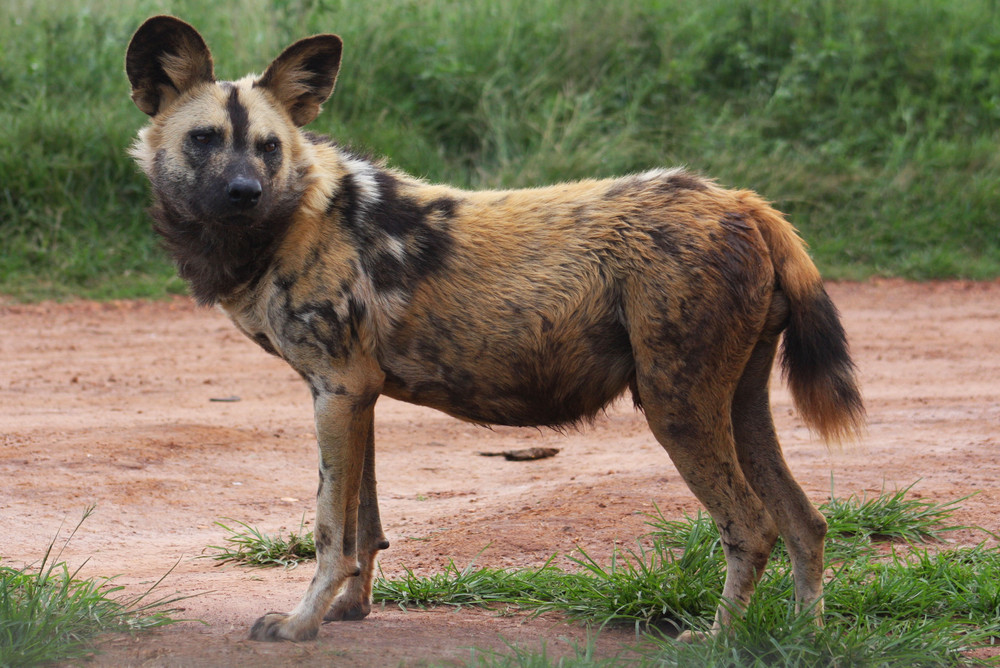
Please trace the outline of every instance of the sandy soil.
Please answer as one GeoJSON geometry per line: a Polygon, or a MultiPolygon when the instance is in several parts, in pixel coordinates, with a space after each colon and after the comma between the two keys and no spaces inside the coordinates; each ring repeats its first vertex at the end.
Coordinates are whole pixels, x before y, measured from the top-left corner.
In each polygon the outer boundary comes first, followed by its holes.
{"type": "MultiPolygon", "coordinates": [[[[287,532],[313,516],[316,470],[309,392],[294,372],[238,334],[223,316],[180,299],[164,303],[139,302],[0,305],[0,558],[10,566],[37,561],[62,526],[64,535],[91,503],[98,507],[61,556],[85,576],[120,575],[117,582],[136,592],[176,566],[159,591],[199,595],[182,602],[185,616],[201,620],[133,638],[112,638],[94,663],[112,665],[397,665],[465,658],[472,646],[504,649],[503,639],[558,654],[586,637],[586,631],[551,618],[536,619],[479,611],[377,609],[365,622],[325,625],[317,642],[299,645],[254,643],[245,639],[249,624],[264,611],[292,608],[312,574],[311,564],[293,570],[220,567],[198,556],[226,535],[214,522],[232,517],[271,532],[287,532]]],[[[554,553],[566,554],[581,546],[598,559],[606,558],[615,542],[629,544],[645,531],[643,514],[656,504],[668,518],[699,510],[697,504],[630,404],[615,405],[594,427],[571,433],[471,426],[430,410],[382,399],[377,408],[377,456],[383,518],[392,546],[380,559],[386,576],[401,576],[404,567],[430,574],[450,561],[495,567],[538,566],[554,553]],[[561,447],[557,457],[531,462],[512,462],[475,453],[533,446],[561,447]]],[[[803,428],[778,377],[774,381],[774,413],[790,466],[815,503],[837,496],[872,494],[912,485],[916,495],[946,502],[968,495],[954,521],[1000,531],[1000,464],[1000,283],[912,283],[880,281],[828,286],[841,309],[859,368],[870,416],[869,435],[859,447],[832,453],[803,428]]],[[[633,637],[627,630],[602,633],[599,650],[609,654],[633,637]]],[[[963,531],[954,540],[979,541],[982,535],[963,531]]]]}

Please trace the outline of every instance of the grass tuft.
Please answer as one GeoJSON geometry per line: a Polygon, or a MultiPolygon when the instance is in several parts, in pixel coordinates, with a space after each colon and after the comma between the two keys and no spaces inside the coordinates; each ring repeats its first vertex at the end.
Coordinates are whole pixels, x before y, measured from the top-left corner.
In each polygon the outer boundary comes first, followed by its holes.
{"type": "Polygon", "coordinates": [[[946,533],[969,528],[947,524],[953,513],[967,497],[944,503],[940,503],[914,498],[906,498],[916,483],[889,494],[882,493],[873,498],[851,496],[841,500],[832,495],[830,501],[821,505],[820,509],[828,520],[828,537],[834,540],[841,540],[855,536],[875,540],[891,540],[924,542],[941,539],[946,533]]]}
{"type": "Polygon", "coordinates": [[[395,602],[402,610],[412,606],[421,608],[440,605],[459,607],[470,605],[478,606],[519,602],[532,597],[541,589],[545,588],[544,581],[559,576],[559,571],[547,564],[536,570],[503,570],[476,568],[473,563],[460,570],[452,561],[441,573],[428,576],[417,576],[411,569],[406,569],[403,578],[391,580],[384,577],[380,572],[373,585],[373,597],[376,602],[395,602]]]}
{"type": "Polygon", "coordinates": [[[221,566],[226,563],[235,563],[239,565],[258,567],[281,566],[287,568],[293,568],[303,561],[315,559],[316,549],[313,532],[304,532],[304,516],[298,530],[290,531],[287,538],[269,536],[259,529],[237,520],[226,520],[237,523],[243,529],[233,528],[221,522],[214,523],[229,533],[224,539],[226,544],[222,546],[208,546],[207,549],[215,550],[216,554],[203,556],[217,560],[221,566]]]}
{"type": "Polygon", "coordinates": [[[107,632],[134,632],[162,626],[176,622],[171,615],[178,610],[171,606],[186,597],[164,597],[150,600],[150,594],[162,583],[163,577],[143,593],[131,597],[115,598],[124,587],[112,585],[114,578],[82,579],[78,577],[81,566],[72,571],[61,558],[62,551],[93,511],[90,506],[57,553],[53,554],[56,538],[48,547],[40,563],[35,567],[22,569],[0,566],[0,666],[36,665],[45,663],[81,659],[95,652],[95,641],[100,634],[107,632]]]}

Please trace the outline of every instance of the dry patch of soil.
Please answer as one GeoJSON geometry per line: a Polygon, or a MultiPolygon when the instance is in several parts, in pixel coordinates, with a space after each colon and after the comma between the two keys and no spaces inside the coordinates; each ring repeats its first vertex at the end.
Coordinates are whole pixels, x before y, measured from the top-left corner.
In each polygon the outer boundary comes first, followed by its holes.
{"type": "MultiPolygon", "coordinates": [[[[586,638],[586,631],[551,618],[532,619],[476,610],[401,611],[393,606],[378,609],[364,622],[325,625],[316,643],[271,645],[246,641],[247,628],[262,612],[292,608],[312,575],[311,564],[291,570],[247,569],[195,558],[225,535],[213,522],[232,517],[273,533],[290,531],[314,514],[316,459],[309,392],[295,373],[236,332],[223,315],[180,299],[163,303],[136,302],[0,305],[0,559],[17,566],[38,560],[61,526],[65,532],[91,503],[98,507],[62,555],[86,577],[121,574],[117,582],[137,592],[176,566],[160,593],[202,594],[183,602],[185,616],[201,620],[133,638],[113,638],[94,662],[101,665],[394,665],[466,658],[472,646],[503,649],[506,640],[558,654],[586,638]]],[[[592,427],[566,434],[543,430],[474,427],[433,411],[382,398],[377,408],[376,437],[382,516],[392,547],[380,556],[383,572],[393,578],[407,567],[424,574],[440,571],[449,561],[493,567],[540,566],[550,555],[571,553],[578,545],[601,561],[616,543],[629,545],[646,530],[644,514],[656,504],[668,518],[700,508],[630,403],[617,404],[592,427]],[[476,453],[530,447],[559,447],[558,456],[535,461],[513,462],[476,453]]],[[[828,289],[843,313],[871,418],[869,434],[859,447],[833,452],[811,437],[798,418],[777,373],[773,383],[773,408],[789,466],[816,503],[829,499],[832,479],[837,496],[874,495],[916,483],[913,494],[944,502],[974,493],[954,520],[1000,533],[1000,463],[1000,283],[878,281],[861,284],[831,284],[828,289]]],[[[602,633],[599,651],[609,655],[634,638],[627,630],[602,633]]],[[[981,534],[961,531],[954,540],[979,542],[981,534]]]]}

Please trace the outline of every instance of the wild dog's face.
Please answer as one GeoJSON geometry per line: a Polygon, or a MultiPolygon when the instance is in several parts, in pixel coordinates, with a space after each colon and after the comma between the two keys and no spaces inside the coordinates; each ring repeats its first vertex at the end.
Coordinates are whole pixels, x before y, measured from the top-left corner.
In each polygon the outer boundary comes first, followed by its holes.
{"type": "Polygon", "coordinates": [[[151,152],[141,156],[140,161],[161,198],[183,209],[186,216],[208,225],[251,227],[296,204],[289,197],[294,194],[297,131],[286,116],[268,100],[268,94],[248,81],[232,83],[206,83],[187,93],[143,133],[142,140],[151,152]]]}
{"type": "Polygon", "coordinates": [[[260,77],[249,76],[236,82],[215,81],[212,58],[206,44],[194,28],[174,17],[160,16],[147,20],[133,36],[125,60],[135,105],[151,116],[151,123],[141,131],[131,152],[152,183],[156,204],[153,214],[169,248],[200,245],[220,249],[231,248],[231,255],[253,253],[282,231],[306,186],[308,163],[302,156],[306,144],[298,128],[314,119],[333,89],[340,62],[342,42],[336,35],[320,35],[299,41],[284,51],[260,77]]]}

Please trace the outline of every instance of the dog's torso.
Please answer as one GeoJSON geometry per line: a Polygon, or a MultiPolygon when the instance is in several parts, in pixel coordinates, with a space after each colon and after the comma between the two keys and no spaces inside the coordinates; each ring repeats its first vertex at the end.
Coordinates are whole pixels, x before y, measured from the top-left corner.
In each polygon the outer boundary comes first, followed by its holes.
{"type": "Polygon", "coordinates": [[[760,298],[771,289],[770,261],[758,231],[744,219],[738,192],[726,191],[681,170],[656,170],[629,177],[524,190],[473,192],[429,184],[384,168],[313,136],[315,157],[310,185],[279,249],[254,280],[221,303],[239,328],[268,350],[286,359],[316,391],[337,391],[337,361],[365,355],[382,374],[371,390],[394,398],[432,407],[473,422],[521,426],[560,425],[591,418],[634,381],[634,364],[625,296],[646,294],[655,280],[656,295],[670,295],[657,307],[665,331],[678,340],[690,338],[691,328],[728,315],[716,312],[728,301],[701,297],[734,287],[760,298]]]}

